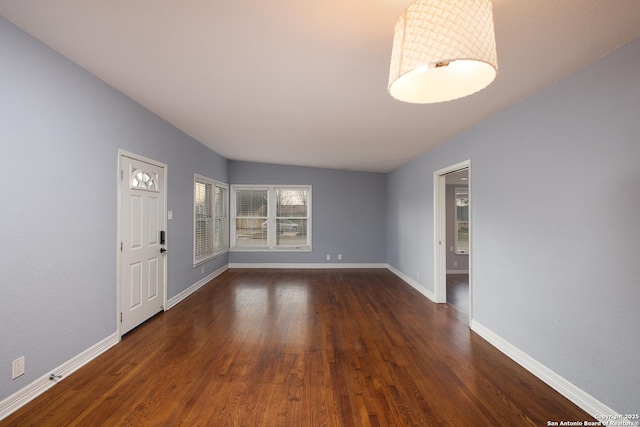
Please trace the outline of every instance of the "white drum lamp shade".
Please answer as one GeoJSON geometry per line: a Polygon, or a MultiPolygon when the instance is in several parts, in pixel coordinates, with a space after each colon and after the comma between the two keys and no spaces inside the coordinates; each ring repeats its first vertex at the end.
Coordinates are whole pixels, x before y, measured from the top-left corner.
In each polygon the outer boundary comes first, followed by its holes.
{"type": "Polygon", "coordinates": [[[498,68],[491,0],[414,0],[404,11],[396,24],[391,61],[388,91],[397,100],[413,103],[435,103],[461,98],[479,91],[489,85],[495,78],[498,68]]]}

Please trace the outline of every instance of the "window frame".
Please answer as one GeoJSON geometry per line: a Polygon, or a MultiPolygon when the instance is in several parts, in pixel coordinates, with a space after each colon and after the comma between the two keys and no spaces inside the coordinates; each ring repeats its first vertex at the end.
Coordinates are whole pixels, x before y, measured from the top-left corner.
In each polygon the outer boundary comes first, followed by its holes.
{"type": "Polygon", "coordinates": [[[230,237],[229,233],[230,227],[230,198],[229,196],[230,192],[228,184],[218,181],[214,181],[214,216],[214,253],[213,257],[216,257],[229,251],[230,243],[230,237]],[[218,215],[218,206],[216,203],[216,189],[222,189],[226,192],[225,199],[225,205],[222,214],[224,215],[218,215]],[[224,239],[221,245],[218,245],[218,240],[221,236],[215,232],[217,223],[219,218],[226,219],[225,224],[225,229],[223,235],[224,239]],[[222,249],[215,251],[219,246],[222,249]]]}
{"type": "Polygon", "coordinates": [[[230,196],[230,207],[231,211],[230,226],[230,251],[245,252],[312,252],[312,185],[255,185],[235,184],[231,185],[230,196]],[[236,195],[238,190],[246,190],[267,191],[267,215],[265,221],[267,225],[267,246],[237,246],[237,220],[245,218],[237,215],[237,199],[236,195]],[[306,220],[306,245],[296,245],[276,244],[277,238],[276,232],[277,210],[276,189],[290,190],[294,190],[298,189],[307,191],[306,210],[306,216],[299,218],[306,220]]]}
{"type": "Polygon", "coordinates": [[[229,185],[227,184],[196,173],[194,174],[193,193],[193,266],[195,267],[203,264],[229,251],[229,238],[228,234],[229,230],[229,185]],[[202,220],[198,218],[197,212],[198,208],[196,197],[196,193],[198,184],[209,186],[211,190],[209,210],[211,214],[207,218],[211,221],[210,232],[211,249],[207,253],[199,255],[196,251],[198,246],[198,222],[202,220]],[[227,193],[226,212],[226,247],[224,244],[221,250],[216,250],[218,236],[216,233],[217,214],[216,195],[216,188],[226,189],[227,193]]]}
{"type": "Polygon", "coordinates": [[[470,251],[468,247],[469,245],[469,241],[467,237],[467,250],[460,249],[459,238],[459,228],[461,223],[466,223],[468,231],[469,227],[469,191],[468,187],[457,187],[455,190],[455,201],[454,205],[455,225],[454,231],[455,247],[455,255],[468,255],[470,251]],[[467,207],[467,213],[466,220],[461,220],[458,214],[458,201],[462,196],[466,196],[467,202],[466,209],[467,207]]]}

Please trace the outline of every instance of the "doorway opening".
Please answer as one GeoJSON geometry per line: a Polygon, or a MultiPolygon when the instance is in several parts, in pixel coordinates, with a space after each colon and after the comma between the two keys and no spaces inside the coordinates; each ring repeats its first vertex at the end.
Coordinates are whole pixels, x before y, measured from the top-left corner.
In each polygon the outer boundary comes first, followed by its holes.
{"type": "Polygon", "coordinates": [[[435,264],[435,299],[437,303],[449,303],[462,312],[468,314],[470,325],[472,317],[472,302],[471,271],[472,267],[471,232],[471,161],[468,160],[434,172],[435,264]]]}

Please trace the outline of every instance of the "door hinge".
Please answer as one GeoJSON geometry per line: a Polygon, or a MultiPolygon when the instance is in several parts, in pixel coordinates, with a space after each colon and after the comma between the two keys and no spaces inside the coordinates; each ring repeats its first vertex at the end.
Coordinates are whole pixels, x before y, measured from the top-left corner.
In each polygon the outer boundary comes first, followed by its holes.
{"type": "Polygon", "coordinates": [[[123,170],[121,170],[120,173],[120,180],[123,181],[123,170]]]}
{"type": "Polygon", "coordinates": [[[121,311],[120,316],[120,321],[122,324],[123,319],[123,315],[121,311]]]}
{"type": "Polygon", "coordinates": [[[120,249],[122,253],[123,251],[123,243],[121,240],[121,242],[120,249]]]}

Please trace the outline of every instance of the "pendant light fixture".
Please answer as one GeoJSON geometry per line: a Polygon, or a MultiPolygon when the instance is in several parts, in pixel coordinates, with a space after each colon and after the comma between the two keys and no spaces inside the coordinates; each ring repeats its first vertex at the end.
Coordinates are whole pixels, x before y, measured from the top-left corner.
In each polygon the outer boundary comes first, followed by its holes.
{"type": "Polygon", "coordinates": [[[494,80],[498,70],[492,7],[490,0],[414,0],[403,12],[396,24],[391,61],[388,91],[396,99],[411,103],[434,103],[452,100],[470,95],[486,87],[494,80]]]}

